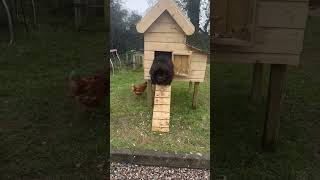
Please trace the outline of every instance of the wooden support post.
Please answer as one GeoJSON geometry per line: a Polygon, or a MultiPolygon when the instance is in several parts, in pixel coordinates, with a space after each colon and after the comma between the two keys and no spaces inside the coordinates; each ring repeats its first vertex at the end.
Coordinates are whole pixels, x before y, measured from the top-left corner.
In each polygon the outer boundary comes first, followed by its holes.
{"type": "Polygon", "coordinates": [[[190,80],[189,85],[188,93],[191,93],[192,91],[192,80],[191,82],[190,80]]]}
{"type": "Polygon", "coordinates": [[[278,139],[279,134],[280,120],[280,112],[282,93],[284,87],[285,81],[285,77],[287,66],[288,65],[273,64],[271,65],[270,76],[268,98],[266,116],[262,140],[262,148],[265,150],[270,151],[274,151],[276,147],[278,139]]]}
{"type": "Polygon", "coordinates": [[[133,64],[132,63],[133,67],[134,71],[136,68],[136,54],[133,54],[132,57],[132,62],[133,64]]]}
{"type": "Polygon", "coordinates": [[[194,91],[192,104],[192,108],[195,109],[197,108],[197,98],[199,91],[199,86],[200,82],[195,82],[194,85],[194,91]]]}
{"type": "Polygon", "coordinates": [[[259,63],[257,63],[253,65],[253,69],[252,80],[251,88],[249,100],[252,107],[257,107],[255,106],[261,102],[262,93],[263,77],[263,64],[259,63]]]}
{"type": "Polygon", "coordinates": [[[148,107],[149,105],[152,109],[153,103],[153,93],[151,80],[147,80],[147,95],[148,107]]]}

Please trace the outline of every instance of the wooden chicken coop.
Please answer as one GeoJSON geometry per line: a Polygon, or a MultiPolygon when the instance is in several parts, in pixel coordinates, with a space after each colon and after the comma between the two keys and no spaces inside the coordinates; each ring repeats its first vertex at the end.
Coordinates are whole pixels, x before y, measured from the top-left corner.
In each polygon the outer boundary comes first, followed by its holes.
{"type": "MultiPolygon", "coordinates": [[[[153,99],[154,93],[151,88],[151,82],[149,73],[152,63],[156,56],[163,54],[169,54],[174,65],[174,71],[175,75],[173,80],[189,82],[190,84],[194,82],[195,89],[194,93],[193,104],[194,109],[196,106],[196,96],[198,91],[199,83],[204,81],[207,61],[207,53],[186,44],[186,36],[194,34],[195,28],[193,25],[172,0],[159,0],[159,2],[152,7],[141,20],[137,25],[137,31],[140,33],[144,33],[144,79],[148,81],[148,100],[151,106],[153,103],[153,99]]],[[[169,102],[166,102],[167,107],[160,108],[161,110],[165,109],[166,113],[162,113],[158,116],[165,117],[169,120],[170,112],[170,101],[171,87],[165,88],[160,88],[156,88],[155,96],[154,117],[158,113],[156,109],[158,109],[157,102],[163,99],[160,94],[166,94],[166,98],[169,98],[169,102]],[[162,90],[169,92],[170,93],[161,93],[162,90]]],[[[165,130],[162,131],[168,131],[168,123],[165,123],[165,130]]]]}
{"type": "Polygon", "coordinates": [[[303,47],[304,35],[308,13],[308,0],[215,0],[211,9],[213,15],[212,24],[214,30],[212,51],[214,51],[213,63],[248,63],[253,64],[253,74],[251,92],[250,96],[252,104],[260,101],[263,70],[263,64],[271,64],[266,116],[263,137],[263,147],[267,149],[274,149],[277,142],[279,133],[281,95],[283,89],[287,65],[298,65],[303,47]]]}

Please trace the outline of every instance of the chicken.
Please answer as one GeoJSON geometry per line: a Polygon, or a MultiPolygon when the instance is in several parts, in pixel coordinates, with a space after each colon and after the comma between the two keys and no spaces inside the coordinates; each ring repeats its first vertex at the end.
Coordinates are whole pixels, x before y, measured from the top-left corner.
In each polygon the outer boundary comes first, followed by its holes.
{"type": "Polygon", "coordinates": [[[73,97],[82,104],[89,107],[94,107],[98,106],[100,102],[104,100],[107,95],[108,85],[109,85],[107,76],[109,75],[104,72],[102,73],[97,73],[93,75],[85,77],[80,77],[76,75],[74,71],[70,73],[69,80],[69,87],[71,92],[70,92],[73,97]]]}
{"type": "Polygon", "coordinates": [[[147,82],[144,82],[144,83],[136,85],[132,84],[132,92],[136,95],[141,95],[145,90],[147,86],[147,82]]]}

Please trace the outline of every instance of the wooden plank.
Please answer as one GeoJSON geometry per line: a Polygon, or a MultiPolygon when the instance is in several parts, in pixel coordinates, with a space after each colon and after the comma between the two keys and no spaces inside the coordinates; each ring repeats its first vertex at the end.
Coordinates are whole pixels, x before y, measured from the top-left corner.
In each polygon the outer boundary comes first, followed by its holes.
{"type": "MultiPolygon", "coordinates": [[[[199,79],[192,78],[178,77],[174,77],[174,81],[188,82],[192,81],[190,82],[202,82],[205,80],[203,78],[199,78],[199,79]]],[[[150,80],[150,77],[146,76],[144,76],[144,80],[150,80]]]]}
{"type": "Polygon", "coordinates": [[[235,52],[241,52],[272,53],[295,54],[300,54],[303,48],[304,33],[304,29],[294,29],[266,28],[257,28],[255,34],[255,41],[253,46],[251,47],[229,47],[230,51],[235,52]]]}
{"type": "Polygon", "coordinates": [[[154,104],[156,105],[160,105],[158,104],[162,105],[166,105],[170,104],[170,98],[158,98],[154,100],[154,104]]]}
{"type": "MultiPolygon", "coordinates": [[[[180,76],[176,76],[175,75],[174,80],[177,79],[184,79],[182,78],[189,79],[204,79],[205,75],[205,72],[207,71],[203,70],[192,70],[189,76],[185,77],[180,76]]],[[[150,76],[149,73],[150,69],[144,69],[146,79],[147,78],[151,77],[150,76]]]]}
{"type": "Polygon", "coordinates": [[[181,76],[185,76],[188,77],[191,71],[190,63],[191,65],[190,59],[191,61],[190,56],[180,55],[174,55],[173,63],[174,67],[174,71],[175,75],[181,76]]]}
{"type": "Polygon", "coordinates": [[[155,93],[155,97],[162,97],[169,98],[171,94],[171,92],[169,91],[162,91],[156,90],[155,93]]]}
{"type": "Polygon", "coordinates": [[[156,91],[167,91],[171,92],[171,86],[167,86],[159,85],[157,86],[156,87],[156,91]]]}
{"type": "Polygon", "coordinates": [[[159,112],[169,112],[170,110],[170,106],[166,105],[155,105],[154,107],[154,111],[159,112]]]}
{"type": "Polygon", "coordinates": [[[248,63],[252,64],[256,63],[275,64],[279,64],[298,65],[299,61],[300,55],[286,54],[277,54],[257,53],[233,53],[225,52],[227,53],[221,52],[217,52],[212,59],[213,64],[214,63],[248,63]]]}
{"type": "Polygon", "coordinates": [[[191,70],[201,70],[205,71],[206,69],[207,63],[205,62],[198,62],[192,61],[191,64],[191,70]]]}
{"type": "MultiPolygon", "coordinates": [[[[207,66],[206,62],[191,62],[190,68],[191,66],[191,71],[205,71],[206,69],[206,64],[207,66]]],[[[150,69],[153,62],[153,60],[144,60],[144,69],[148,69],[147,72],[148,73],[149,73],[149,69],[150,69]]]]}
{"type": "Polygon", "coordinates": [[[175,23],[171,24],[173,23],[154,23],[154,24],[150,26],[146,32],[147,33],[169,33],[185,35],[182,29],[175,23]]]}
{"type": "Polygon", "coordinates": [[[144,51],[144,60],[154,60],[155,55],[155,51],[144,51]]]}
{"type": "Polygon", "coordinates": [[[170,111],[171,88],[171,86],[168,86],[156,85],[155,92],[156,90],[156,94],[154,98],[155,103],[154,106],[152,118],[152,131],[168,132],[169,131],[170,111]],[[158,103],[159,102],[163,100],[167,100],[166,104],[161,104],[164,102],[158,103]]]}
{"type": "Polygon", "coordinates": [[[152,127],[152,131],[165,132],[169,132],[169,128],[165,127],[152,127]]]}
{"type": "Polygon", "coordinates": [[[208,58],[208,56],[207,55],[194,52],[192,55],[191,60],[192,58],[192,62],[201,62],[206,63],[208,58]]]}
{"type": "Polygon", "coordinates": [[[169,128],[169,119],[163,119],[157,120],[159,119],[153,119],[152,123],[153,125],[154,126],[162,128],[167,127],[165,128],[169,128]]]}
{"type": "Polygon", "coordinates": [[[257,20],[256,25],[262,27],[270,27],[293,28],[302,28],[304,29],[306,25],[306,20],[308,16],[308,9],[309,9],[307,1],[301,2],[279,1],[260,1],[257,5],[257,20]]]}
{"type": "Polygon", "coordinates": [[[276,65],[272,64],[271,67],[270,75],[269,88],[268,96],[267,109],[262,140],[262,146],[264,150],[270,151],[274,151],[279,138],[280,116],[282,93],[285,83],[285,77],[287,66],[288,65],[276,65]]]}
{"type": "Polygon", "coordinates": [[[169,119],[170,116],[170,112],[158,112],[154,111],[153,114],[153,119],[169,119]]]}
{"type": "Polygon", "coordinates": [[[184,34],[180,33],[160,33],[156,32],[149,33],[149,32],[144,34],[144,41],[149,42],[160,42],[177,43],[186,43],[186,36],[184,34]]]}
{"type": "Polygon", "coordinates": [[[181,43],[169,43],[153,42],[144,42],[144,49],[147,51],[166,51],[171,52],[178,50],[187,50],[187,48],[185,44],[181,43]]]}

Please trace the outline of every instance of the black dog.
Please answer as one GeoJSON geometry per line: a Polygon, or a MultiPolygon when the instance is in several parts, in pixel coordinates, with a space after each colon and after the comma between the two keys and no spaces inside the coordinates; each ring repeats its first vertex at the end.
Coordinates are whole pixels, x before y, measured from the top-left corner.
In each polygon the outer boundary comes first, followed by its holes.
{"type": "Polygon", "coordinates": [[[171,58],[171,56],[161,54],[156,56],[149,72],[151,78],[152,84],[165,85],[170,85],[173,79],[174,74],[173,65],[171,58]]]}

